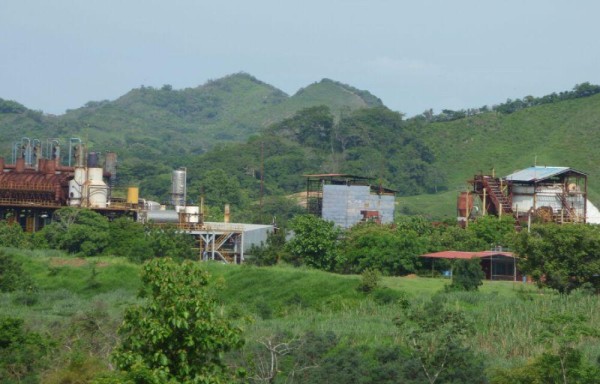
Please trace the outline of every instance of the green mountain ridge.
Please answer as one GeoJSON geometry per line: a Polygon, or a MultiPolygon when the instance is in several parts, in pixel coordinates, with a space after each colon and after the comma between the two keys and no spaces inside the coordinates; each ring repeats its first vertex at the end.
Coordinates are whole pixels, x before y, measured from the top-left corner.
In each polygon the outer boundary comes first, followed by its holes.
{"type": "Polygon", "coordinates": [[[366,91],[362,91],[344,84],[325,79],[304,88],[292,96],[245,73],[239,73],[212,80],[198,87],[174,90],[168,84],[159,89],[144,86],[132,90],[115,100],[92,101],[80,108],[69,110],[62,116],[48,116],[28,109],[17,103],[6,101],[14,104],[0,110],[0,128],[3,133],[14,133],[16,140],[24,134],[31,135],[45,133],[44,137],[83,136],[100,149],[121,151],[131,144],[173,142],[181,143],[176,150],[162,148],[163,152],[201,153],[221,142],[242,141],[271,124],[291,116],[303,108],[320,105],[326,105],[338,113],[366,107],[382,105],[380,100],[366,91]],[[26,114],[36,115],[34,121],[27,121],[26,114]]]}

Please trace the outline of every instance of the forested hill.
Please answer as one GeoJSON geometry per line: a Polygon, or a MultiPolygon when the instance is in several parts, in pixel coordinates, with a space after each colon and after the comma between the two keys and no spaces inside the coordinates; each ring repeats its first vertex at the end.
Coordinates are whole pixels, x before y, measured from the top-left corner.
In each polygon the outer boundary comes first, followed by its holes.
{"type": "MultiPolygon", "coordinates": [[[[0,109],[0,133],[11,140],[24,136],[63,137],[79,136],[86,138],[89,143],[102,150],[114,150],[122,154],[132,147],[137,151],[142,146],[152,152],[157,150],[166,155],[175,154],[198,154],[212,148],[215,144],[230,141],[243,141],[267,126],[288,117],[303,108],[326,104],[335,114],[360,108],[383,105],[380,100],[366,91],[362,91],[341,83],[326,79],[302,89],[292,96],[245,73],[238,73],[192,88],[177,90],[168,85],[158,88],[141,86],[113,101],[92,101],[80,108],[69,110],[62,116],[48,116],[11,101],[0,100],[5,107],[0,109]]],[[[1,147],[10,153],[10,143],[0,143],[1,147]]]]}

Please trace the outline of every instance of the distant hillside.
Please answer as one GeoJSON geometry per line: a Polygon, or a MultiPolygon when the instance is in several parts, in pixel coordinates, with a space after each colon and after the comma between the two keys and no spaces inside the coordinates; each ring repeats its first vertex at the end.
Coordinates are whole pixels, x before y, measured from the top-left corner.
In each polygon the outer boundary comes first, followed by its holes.
{"type": "Polygon", "coordinates": [[[198,87],[174,90],[168,84],[161,88],[143,87],[132,90],[114,101],[92,101],[80,108],[69,110],[64,115],[51,117],[28,109],[17,103],[5,100],[6,108],[0,108],[0,132],[11,140],[26,135],[45,133],[44,137],[65,137],[80,136],[101,150],[121,150],[137,144],[153,149],[159,148],[162,153],[202,153],[219,142],[242,141],[269,125],[282,120],[307,107],[325,105],[335,114],[360,108],[383,105],[379,99],[369,93],[338,82],[326,79],[302,89],[291,97],[280,90],[245,73],[239,73],[208,82],[198,87]]]}
{"type": "Polygon", "coordinates": [[[502,176],[532,165],[565,166],[572,167],[588,174],[588,191],[591,199],[595,204],[600,205],[600,115],[600,94],[592,96],[562,101],[526,108],[510,114],[488,112],[452,121],[427,124],[423,128],[422,137],[434,153],[436,159],[435,166],[447,177],[449,192],[443,195],[432,195],[405,199],[408,212],[425,213],[433,217],[450,216],[455,215],[456,191],[467,187],[467,181],[480,171],[490,175],[493,168],[496,174],[502,176]],[[447,204],[440,208],[439,199],[445,199],[447,204]],[[435,207],[436,212],[429,209],[435,207]]]}

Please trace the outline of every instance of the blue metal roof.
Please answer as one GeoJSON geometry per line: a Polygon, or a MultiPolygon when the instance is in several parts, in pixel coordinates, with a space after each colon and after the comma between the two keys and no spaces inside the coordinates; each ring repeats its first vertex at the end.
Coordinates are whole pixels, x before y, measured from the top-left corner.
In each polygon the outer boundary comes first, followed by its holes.
{"type": "Polygon", "coordinates": [[[554,167],[538,166],[534,166],[516,172],[509,175],[504,178],[509,181],[514,181],[529,182],[543,180],[563,173],[572,169],[568,167],[554,167]]]}

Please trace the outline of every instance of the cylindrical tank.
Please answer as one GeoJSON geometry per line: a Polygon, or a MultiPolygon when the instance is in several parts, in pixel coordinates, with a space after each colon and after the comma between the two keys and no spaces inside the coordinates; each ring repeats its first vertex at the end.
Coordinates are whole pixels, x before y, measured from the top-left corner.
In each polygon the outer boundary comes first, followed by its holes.
{"type": "Polygon", "coordinates": [[[185,216],[185,222],[190,223],[199,223],[199,215],[199,206],[186,206],[184,210],[185,216]]]}
{"type": "Polygon", "coordinates": [[[110,174],[109,183],[113,187],[116,181],[117,169],[117,154],[114,152],[107,152],[105,155],[105,161],[104,170],[108,173],[110,174]]]}
{"type": "Polygon", "coordinates": [[[130,187],[128,188],[127,197],[127,203],[130,204],[138,204],[139,198],[139,188],[137,187],[130,187]]]}
{"type": "Polygon", "coordinates": [[[87,166],[90,168],[96,168],[98,167],[99,159],[99,154],[96,152],[89,152],[87,158],[87,166]]]}
{"type": "Polygon", "coordinates": [[[172,204],[175,206],[181,206],[185,205],[186,191],[186,168],[182,168],[173,171],[172,176],[172,204]]]}
{"type": "Polygon", "coordinates": [[[148,221],[152,221],[156,223],[179,223],[179,217],[178,213],[174,210],[160,210],[156,211],[146,211],[146,217],[148,221]]]}
{"type": "Polygon", "coordinates": [[[469,192],[461,192],[457,200],[457,208],[459,217],[469,217],[470,212],[473,208],[473,194],[469,192]]]}
{"type": "Polygon", "coordinates": [[[88,203],[90,207],[105,208],[107,204],[107,197],[108,189],[105,183],[102,178],[103,174],[103,168],[88,168],[88,178],[87,182],[88,188],[88,203]]]}
{"type": "Polygon", "coordinates": [[[153,201],[147,200],[145,206],[148,211],[160,210],[161,208],[161,204],[157,202],[153,201]]]}
{"type": "Polygon", "coordinates": [[[78,167],[74,169],[74,175],[73,179],[69,181],[69,204],[73,206],[80,206],[82,197],[87,195],[87,187],[86,183],[87,177],[87,173],[85,168],[78,167]]]}

